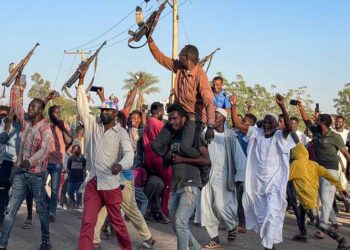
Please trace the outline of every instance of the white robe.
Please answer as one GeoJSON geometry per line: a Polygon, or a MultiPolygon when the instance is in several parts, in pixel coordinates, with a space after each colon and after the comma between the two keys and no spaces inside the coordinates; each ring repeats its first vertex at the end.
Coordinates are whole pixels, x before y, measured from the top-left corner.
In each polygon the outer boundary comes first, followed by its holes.
{"type": "Polygon", "coordinates": [[[209,155],[212,163],[208,183],[203,188],[201,194],[201,217],[201,225],[207,227],[219,227],[220,222],[223,222],[228,231],[232,230],[237,224],[237,199],[235,190],[228,190],[228,175],[229,167],[227,163],[226,153],[234,151],[233,157],[236,168],[240,169],[245,168],[246,162],[246,158],[238,140],[235,146],[233,146],[229,149],[226,148],[225,136],[229,136],[229,133],[235,133],[232,131],[226,131],[226,133],[219,133],[215,131],[215,136],[212,142],[208,146],[209,155]],[[240,164],[244,164],[244,166],[240,166],[240,164]]]}
{"type": "Polygon", "coordinates": [[[245,192],[243,196],[243,203],[246,221],[246,228],[259,233],[262,240],[262,245],[266,248],[272,248],[273,244],[277,244],[282,242],[282,231],[287,204],[286,197],[286,190],[289,173],[289,164],[290,150],[295,147],[295,143],[291,136],[284,138],[281,131],[276,131],[274,135],[270,138],[265,138],[263,130],[255,127],[250,127],[246,137],[249,139],[247,154],[247,164],[245,184],[245,192]]]}

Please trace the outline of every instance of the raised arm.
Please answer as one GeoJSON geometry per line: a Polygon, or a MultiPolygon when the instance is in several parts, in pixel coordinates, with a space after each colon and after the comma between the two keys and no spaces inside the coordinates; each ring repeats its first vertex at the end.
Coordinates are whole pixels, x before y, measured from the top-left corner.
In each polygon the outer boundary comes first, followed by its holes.
{"type": "Polygon", "coordinates": [[[287,136],[291,133],[292,129],[291,124],[288,113],[286,110],[284,102],[284,97],[282,95],[278,94],[276,94],[276,101],[282,112],[285,123],[285,127],[282,132],[284,137],[287,138],[287,136]]]}
{"type": "Polygon", "coordinates": [[[134,103],[138,88],[141,86],[142,86],[143,82],[140,78],[135,84],[132,90],[130,90],[127,96],[127,98],[125,102],[124,107],[123,109],[128,113],[130,113],[131,107],[132,109],[133,103],[134,103]]]}
{"type": "Polygon", "coordinates": [[[20,69],[17,76],[16,77],[14,85],[11,87],[10,94],[10,107],[11,109],[17,117],[18,120],[21,125],[22,129],[23,130],[25,126],[24,116],[23,101],[23,93],[25,86],[21,86],[20,81],[22,73],[22,69],[20,69]]]}
{"type": "Polygon", "coordinates": [[[311,119],[310,118],[306,112],[304,107],[301,101],[298,101],[297,106],[300,112],[302,118],[306,126],[306,127],[310,129],[312,125],[311,119]]]}
{"type": "Polygon", "coordinates": [[[174,72],[176,72],[177,68],[176,67],[176,61],[171,58],[164,55],[159,49],[155,43],[152,37],[148,37],[148,44],[151,52],[156,61],[163,66],[168,69],[174,72]]]}
{"type": "Polygon", "coordinates": [[[80,118],[82,121],[84,125],[85,129],[89,129],[90,131],[92,124],[96,121],[95,117],[91,114],[90,115],[90,110],[87,96],[85,92],[84,85],[84,79],[86,72],[87,71],[81,71],[80,73],[79,82],[77,90],[77,99],[76,97],[77,108],[80,118]]]}
{"type": "Polygon", "coordinates": [[[245,125],[245,124],[239,122],[237,106],[237,97],[234,93],[230,98],[231,110],[231,119],[234,127],[240,131],[242,133],[246,135],[249,129],[249,125],[245,125]]]}

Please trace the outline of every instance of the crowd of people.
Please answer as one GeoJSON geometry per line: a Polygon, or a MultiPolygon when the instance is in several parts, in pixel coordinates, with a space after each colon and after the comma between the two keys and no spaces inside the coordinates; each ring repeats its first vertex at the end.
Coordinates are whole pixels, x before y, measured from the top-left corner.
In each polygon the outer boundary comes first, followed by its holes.
{"type": "Polygon", "coordinates": [[[147,222],[154,221],[165,224],[171,223],[176,237],[178,250],[212,249],[222,247],[218,229],[222,224],[227,232],[227,241],[231,242],[248,230],[254,231],[260,236],[263,249],[275,249],[276,244],[281,243],[286,210],[293,210],[296,217],[299,232],[292,238],[296,241],[307,242],[306,215],[317,229],[315,236],[323,239],[326,234],[337,242],[337,250],[350,249],[345,239],[338,231],[337,216],[337,200],[343,202],[345,211],[350,212],[346,189],[348,184],[350,155],[347,147],[350,141],[349,131],[345,129],[345,118],[338,114],[334,126],[330,115],[317,112],[310,118],[300,100],[296,104],[306,128],[305,132],[299,131],[299,119],[288,115],[283,96],[276,94],[276,103],[281,111],[281,115],[268,114],[258,118],[252,113],[238,114],[237,95],[227,95],[223,88],[223,80],[219,75],[212,79],[212,87],[206,74],[198,64],[199,52],[195,46],[187,45],[181,50],[178,60],[171,59],[161,52],[152,38],[148,36],[148,43],[151,53],[157,62],[176,74],[175,85],[170,97],[173,101],[165,106],[159,102],[153,102],[148,109],[145,105],[141,110],[131,110],[138,90],[143,83],[140,78],[129,93],[122,109],[118,106],[118,98],[112,95],[106,98],[103,88],[99,88],[97,93],[101,101],[99,118],[92,114],[84,86],[84,80],[87,69],[81,70],[77,89],[76,104],[80,120],[74,136],[69,125],[62,120],[60,106],[49,104],[57,97],[54,91],[44,100],[35,98],[30,102],[26,116],[23,107],[23,93],[25,86],[20,83],[21,70],[11,89],[9,106],[0,106],[0,224],[1,228],[0,249],[6,249],[16,215],[22,203],[26,200],[28,215],[23,228],[29,230],[32,226],[33,199],[40,220],[42,239],[40,250],[51,249],[49,225],[56,221],[56,208],[82,209],[83,213],[79,239],[79,250],[101,249],[101,234],[115,235],[121,249],[132,249],[131,242],[125,221],[130,221],[142,240],[141,249],[152,249],[156,242],[150,231],[147,222]],[[190,218],[205,228],[209,236],[208,241],[201,245],[190,231],[190,218]],[[50,191],[45,190],[48,182],[50,191]],[[165,108],[167,117],[164,121],[165,108]]]}

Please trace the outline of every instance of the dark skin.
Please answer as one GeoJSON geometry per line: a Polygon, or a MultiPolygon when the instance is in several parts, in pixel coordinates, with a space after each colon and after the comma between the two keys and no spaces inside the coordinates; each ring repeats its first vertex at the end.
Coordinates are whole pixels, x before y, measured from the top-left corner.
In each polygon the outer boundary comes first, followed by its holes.
{"type": "MultiPolygon", "coordinates": [[[[106,124],[103,124],[105,132],[110,129],[114,127],[116,124],[117,111],[116,110],[106,109],[101,109],[101,114],[105,114],[110,115],[115,119],[110,120],[112,121],[106,124]]],[[[120,164],[116,163],[112,165],[111,170],[111,171],[113,175],[117,175],[122,171],[122,167],[120,164]]],[[[80,71],[79,82],[78,84],[79,86],[84,85],[84,80],[87,70],[87,69],[80,71]]]]}
{"type": "Polygon", "coordinates": [[[130,118],[131,119],[132,127],[135,128],[139,128],[141,123],[141,117],[137,114],[132,114],[130,118]]]}
{"type": "MultiPolygon", "coordinates": [[[[42,105],[39,101],[36,100],[32,100],[29,105],[28,110],[28,115],[30,119],[31,125],[34,126],[38,123],[40,122],[44,119],[43,114],[44,111],[42,105]]],[[[31,168],[30,163],[28,160],[25,160],[21,162],[20,167],[21,168],[28,170],[31,168]]]]}
{"type": "MultiPolygon", "coordinates": [[[[187,158],[181,156],[176,154],[172,154],[172,162],[175,163],[186,163],[201,166],[205,166],[211,164],[208,149],[203,146],[199,148],[199,150],[201,155],[200,157],[195,159],[187,158]]],[[[169,121],[175,131],[180,131],[184,126],[186,119],[186,117],[181,115],[179,112],[175,111],[170,113],[169,114],[169,121]]],[[[170,159],[171,152],[169,151],[167,155],[170,159]]]]}
{"type": "MultiPolygon", "coordinates": [[[[238,118],[237,103],[237,96],[235,95],[230,96],[231,112],[232,121],[235,127],[244,134],[246,134],[247,133],[249,128],[248,124],[240,123],[238,118]]],[[[276,102],[280,108],[282,112],[284,119],[285,123],[285,127],[282,132],[284,137],[287,138],[287,137],[292,130],[290,122],[289,116],[284,105],[284,97],[278,94],[276,96],[276,102]]],[[[266,139],[267,138],[273,136],[277,128],[274,123],[270,116],[265,116],[264,120],[263,121],[263,127],[266,139]]]]}
{"type": "Polygon", "coordinates": [[[224,126],[226,119],[221,113],[217,112],[215,112],[215,130],[220,133],[223,133],[224,131],[224,126]]]}
{"type": "Polygon", "coordinates": [[[66,129],[64,123],[61,119],[61,109],[60,107],[56,107],[50,116],[50,119],[51,123],[58,127],[62,132],[63,137],[66,147],[69,147],[73,141],[73,139],[71,135],[66,129]]]}
{"type": "MultiPolygon", "coordinates": [[[[306,112],[304,107],[301,101],[298,101],[297,106],[299,110],[303,120],[307,128],[310,129],[312,125],[312,122],[310,118],[306,112]]],[[[321,122],[321,120],[317,113],[315,113],[316,120],[315,121],[316,125],[318,125],[320,129],[320,131],[323,136],[327,134],[329,132],[330,128],[323,122],[321,122]]],[[[342,150],[341,148],[340,151],[344,156],[347,160],[349,163],[350,161],[350,155],[345,146],[342,150]]]]}
{"type": "Polygon", "coordinates": [[[335,128],[337,132],[342,132],[344,128],[345,124],[344,119],[340,117],[338,117],[337,119],[336,117],[335,124],[335,128]]]}

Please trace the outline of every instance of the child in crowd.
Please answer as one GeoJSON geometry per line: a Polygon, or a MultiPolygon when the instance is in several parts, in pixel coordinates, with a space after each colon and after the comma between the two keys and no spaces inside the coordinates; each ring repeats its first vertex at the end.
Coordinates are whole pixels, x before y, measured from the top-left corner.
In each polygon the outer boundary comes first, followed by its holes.
{"type": "Polygon", "coordinates": [[[67,164],[68,178],[68,188],[67,186],[70,203],[69,201],[69,203],[71,208],[80,208],[82,204],[82,194],[78,192],[82,183],[83,183],[85,177],[86,167],[86,161],[85,157],[81,155],[81,149],[79,141],[75,141],[72,146],[72,155],[69,159],[67,164]],[[75,197],[76,194],[76,199],[75,197]]]}

